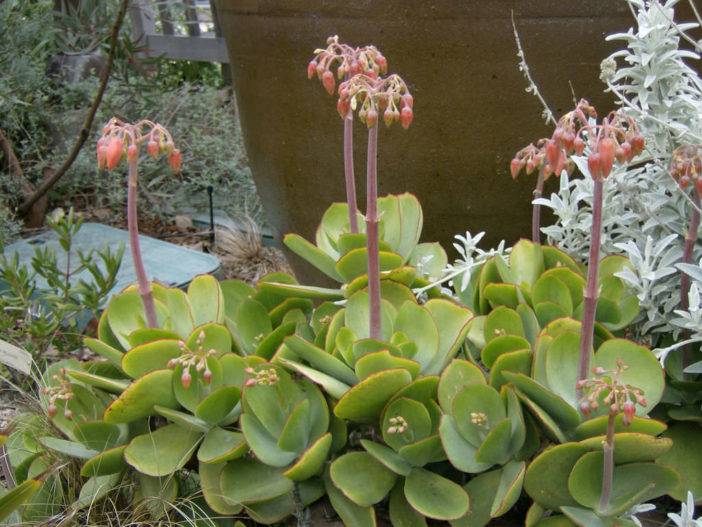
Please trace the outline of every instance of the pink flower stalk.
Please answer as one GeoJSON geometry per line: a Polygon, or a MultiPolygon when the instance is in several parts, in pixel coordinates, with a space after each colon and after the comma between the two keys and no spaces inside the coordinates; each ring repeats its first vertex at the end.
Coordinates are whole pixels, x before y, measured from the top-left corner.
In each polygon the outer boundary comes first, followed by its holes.
{"type": "Polygon", "coordinates": [[[622,422],[626,427],[631,424],[635,415],[636,407],[632,398],[642,407],[647,407],[647,401],[641,390],[633,386],[624,384],[619,379],[620,375],[629,368],[622,363],[622,359],[616,359],[617,368],[613,370],[606,370],[600,366],[592,369],[594,377],[578,381],[578,391],[587,391],[580,406],[582,413],[589,417],[591,411],[596,411],[599,407],[600,403],[609,407],[606,439],[603,448],[604,458],[602,491],[599,506],[600,510],[606,510],[609,504],[612,490],[614,463],[614,437],[615,419],[619,412],[623,414],[622,422]]]}
{"type": "MultiPolygon", "coordinates": [[[[334,74],[332,70],[336,67],[336,78],[348,81],[354,74],[363,73],[376,77],[380,74],[385,74],[387,70],[387,62],[384,56],[373,46],[365,46],[361,48],[356,48],[338,42],[338,36],[334,36],[327,39],[327,48],[315,50],[315,56],[309,63],[307,68],[308,78],[318,77],[329,94],[333,95],[336,83],[334,74]]],[[[337,109],[344,120],[344,160],[345,180],[349,219],[349,228],[351,233],[358,233],[357,206],[353,158],[353,119],[349,108],[343,108],[337,105],[337,109]]]]}
{"type": "Polygon", "coordinates": [[[139,292],[143,302],[147,325],[153,328],[158,326],[151,284],[147,278],[140,249],[138,234],[136,201],[138,160],[139,146],[146,141],[148,151],[155,160],[162,151],[168,154],[168,162],[176,175],[181,167],[181,153],[175,147],[169,132],[159,124],[144,120],[134,124],[125,123],[114,117],[102,128],[102,135],[97,144],[98,168],[115,169],[121,162],[122,158],[126,158],[129,168],[129,177],[127,203],[127,222],[131,251],[139,288],[139,292]]]}
{"type": "MultiPolygon", "coordinates": [[[[683,192],[691,185],[693,186],[692,197],[693,204],[690,224],[685,236],[685,242],[682,263],[691,263],[692,256],[700,221],[700,195],[702,191],[702,145],[685,145],[676,149],[672,154],[670,173],[674,180],[678,182],[683,192]]],[[[681,308],[686,311],[689,309],[689,300],[690,276],[681,270],[681,308]]],[[[692,349],[688,344],[683,350],[683,370],[692,363],[692,349]]],[[[689,338],[690,330],[684,330],[684,339],[689,338]]]]}
{"type": "Polygon", "coordinates": [[[379,114],[383,112],[383,120],[388,127],[395,121],[401,121],[403,128],[408,129],[413,117],[413,99],[404,81],[396,73],[385,78],[359,73],[339,86],[339,101],[340,115],[344,118],[357,108],[359,117],[369,129],[367,159],[367,208],[365,218],[366,226],[370,315],[370,338],[380,340],[382,336],[381,315],[378,224],[379,220],[377,208],[377,139],[379,114]]]}
{"type": "MultiPolygon", "coordinates": [[[[603,121],[601,125],[585,125],[578,131],[575,140],[582,139],[582,134],[587,134],[590,151],[588,158],[588,169],[594,181],[593,194],[591,238],[586,289],[584,295],[578,375],[578,381],[586,379],[590,366],[590,355],[593,343],[595,318],[598,295],[599,257],[601,241],[603,185],[604,181],[610,174],[615,161],[622,164],[631,162],[634,156],[638,155],[643,151],[644,139],[632,117],[613,111],[603,121]]],[[[579,388],[576,392],[578,399],[583,394],[579,388]]]]}

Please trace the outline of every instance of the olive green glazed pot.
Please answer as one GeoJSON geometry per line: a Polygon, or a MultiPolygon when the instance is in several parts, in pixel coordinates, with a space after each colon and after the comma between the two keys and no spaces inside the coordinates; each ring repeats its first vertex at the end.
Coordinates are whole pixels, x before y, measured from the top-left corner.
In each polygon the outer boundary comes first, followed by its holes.
{"type": "MultiPolygon", "coordinates": [[[[291,231],[311,239],[323,212],[333,201],[345,201],[343,158],[343,123],[336,110],[336,98],[329,95],[317,79],[307,80],[307,66],[316,48],[324,47],[330,34],[355,47],[374,43],[388,60],[388,72],[401,74],[414,95],[414,120],[408,130],[380,127],[378,149],[379,195],[409,191],[419,196],[424,212],[423,241],[440,241],[452,258],[454,234],[486,232],[483,244],[487,248],[504,238],[510,243],[530,235],[531,201],[535,180],[522,175],[516,183],[509,175],[509,162],[519,148],[552,133],[553,126],[544,124],[540,102],[525,90],[527,83],[520,69],[511,18],[512,13],[533,78],[557,118],[574,107],[574,99],[587,98],[603,116],[613,108],[612,98],[604,93],[598,70],[600,61],[622,45],[604,40],[606,35],[634,26],[633,16],[623,0],[566,1],[560,0],[393,0],[352,2],[333,0],[217,0],[217,15],[228,47],[242,128],[250,164],[270,227],[278,240],[291,231]]],[[[360,209],[364,210],[367,131],[357,118],[354,129],[356,180],[360,209]]],[[[290,262],[300,280],[322,283],[321,277],[295,257],[290,262]]],[[[548,182],[547,193],[557,188],[555,180],[548,182]]]]}

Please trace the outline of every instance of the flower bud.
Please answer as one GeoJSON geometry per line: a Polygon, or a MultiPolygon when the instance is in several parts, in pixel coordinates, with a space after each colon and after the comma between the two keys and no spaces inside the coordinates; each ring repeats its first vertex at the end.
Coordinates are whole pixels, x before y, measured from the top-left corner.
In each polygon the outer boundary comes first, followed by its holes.
{"type": "Polygon", "coordinates": [[[379,68],[381,73],[384,74],[387,72],[387,61],[385,57],[379,53],[378,53],[375,59],[375,61],[379,68]]]}
{"type": "Polygon", "coordinates": [[[608,177],[611,171],[615,157],[615,150],[616,146],[614,141],[610,138],[606,137],[600,141],[598,148],[600,155],[601,170],[604,178],[608,177]]]}
{"type": "Polygon", "coordinates": [[[65,409],[64,413],[64,417],[69,420],[72,420],[73,414],[71,410],[67,409],[65,409]]]}
{"type": "Polygon", "coordinates": [[[579,137],[576,137],[573,142],[573,146],[574,150],[578,155],[582,155],[583,151],[584,153],[585,144],[583,139],[579,137]]]}
{"type": "Polygon", "coordinates": [[[147,150],[148,152],[154,160],[158,157],[159,153],[159,146],[157,142],[152,139],[150,139],[147,144],[147,150]]]}
{"type": "Polygon", "coordinates": [[[192,377],[187,370],[183,372],[181,377],[181,381],[183,388],[187,390],[190,386],[191,385],[192,377]]]}
{"type": "Polygon", "coordinates": [[[384,122],[387,127],[388,127],[393,123],[394,119],[394,113],[389,106],[384,112],[383,115],[384,122]]]}
{"type": "Polygon", "coordinates": [[[370,128],[374,126],[376,124],[378,117],[377,111],[373,108],[372,108],[367,112],[366,117],[366,125],[370,128]]]}
{"type": "Polygon", "coordinates": [[[595,180],[600,178],[602,173],[601,168],[600,154],[596,152],[592,152],[588,157],[587,163],[588,165],[588,169],[592,178],[595,180]]]}
{"type": "Polygon", "coordinates": [[[168,157],[168,161],[175,175],[177,175],[180,169],[182,160],[181,159],[181,152],[177,149],[173,149],[171,153],[168,157]]]}
{"type": "Polygon", "coordinates": [[[589,404],[588,401],[582,401],[580,405],[580,409],[583,414],[587,417],[589,417],[591,412],[591,409],[589,404]]]}
{"type": "Polygon", "coordinates": [[[244,386],[250,387],[256,385],[256,379],[254,378],[249,378],[244,384],[244,386]]]}
{"type": "Polygon", "coordinates": [[[335,85],[335,80],[333,74],[328,70],[323,73],[322,78],[322,82],[324,87],[331,96],[334,93],[335,85]]]}
{"type": "Polygon", "coordinates": [[[411,94],[407,93],[403,95],[402,96],[402,105],[411,108],[413,107],[413,97],[411,94]]]}
{"type": "Polygon", "coordinates": [[[208,368],[203,374],[203,378],[205,382],[205,384],[210,384],[212,379],[212,373],[208,368]]]}
{"type": "Polygon", "coordinates": [[[127,148],[127,162],[130,163],[138,158],[138,149],[136,145],[132,143],[127,148]]]}
{"type": "Polygon", "coordinates": [[[645,145],[645,141],[643,135],[636,133],[631,141],[631,144],[634,155],[640,154],[643,150],[645,145]]]}
{"type": "Polygon", "coordinates": [[[565,131],[562,137],[563,146],[567,153],[572,153],[574,147],[574,143],[575,137],[574,133],[570,131],[565,131]]]}
{"type": "Polygon", "coordinates": [[[408,129],[413,119],[413,111],[408,105],[402,108],[400,115],[401,122],[404,129],[408,129]]]}
{"type": "Polygon", "coordinates": [[[57,411],[57,409],[56,405],[52,403],[53,404],[49,404],[47,410],[49,417],[52,418],[54,417],[57,411]]]}
{"type": "Polygon", "coordinates": [[[307,70],[308,80],[313,78],[313,77],[316,73],[317,69],[317,65],[315,61],[311,60],[308,65],[307,70]]]}
{"type": "Polygon", "coordinates": [[[523,161],[520,160],[516,158],[515,158],[511,160],[510,165],[510,169],[511,175],[513,179],[516,179],[523,165],[523,161]]]}
{"type": "Polygon", "coordinates": [[[546,158],[548,163],[554,170],[558,163],[559,151],[557,143],[555,140],[551,139],[546,141],[545,150],[546,158]]]}
{"type": "Polygon", "coordinates": [[[120,162],[123,151],[123,141],[118,137],[116,137],[111,139],[107,147],[107,151],[106,155],[107,161],[107,166],[108,170],[111,170],[117,166],[120,162]]]}

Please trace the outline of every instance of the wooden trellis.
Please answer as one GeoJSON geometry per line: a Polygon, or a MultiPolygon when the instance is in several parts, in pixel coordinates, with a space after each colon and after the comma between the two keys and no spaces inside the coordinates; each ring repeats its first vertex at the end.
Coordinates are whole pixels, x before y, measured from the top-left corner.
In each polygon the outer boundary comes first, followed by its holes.
{"type": "Polygon", "coordinates": [[[149,55],[156,56],[165,56],[172,59],[229,63],[226,46],[220,34],[214,4],[193,0],[132,0],[129,9],[134,37],[138,40],[139,44],[146,48],[149,55]],[[213,31],[203,32],[200,24],[212,25],[213,31]]]}

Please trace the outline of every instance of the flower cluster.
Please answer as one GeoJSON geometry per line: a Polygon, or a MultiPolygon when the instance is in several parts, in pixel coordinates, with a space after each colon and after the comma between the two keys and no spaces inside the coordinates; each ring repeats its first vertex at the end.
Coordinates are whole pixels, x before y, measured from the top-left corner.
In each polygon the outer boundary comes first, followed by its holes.
{"type": "MultiPolygon", "coordinates": [[[[49,403],[47,408],[49,417],[53,418],[57,411],[56,401],[62,400],[67,402],[74,397],[74,394],[66,376],[65,368],[61,368],[58,374],[54,374],[51,378],[59,384],[52,386],[47,386],[42,389],[42,393],[49,396],[49,403]]],[[[66,407],[64,410],[64,416],[71,421],[73,415],[72,411],[66,407]]]]}
{"type": "Polygon", "coordinates": [[[245,386],[253,386],[257,385],[262,386],[276,386],[280,379],[275,369],[274,368],[264,369],[256,371],[252,368],[246,368],[245,372],[253,376],[245,381],[245,386]]]}
{"type": "Polygon", "coordinates": [[[136,124],[125,123],[114,117],[102,128],[102,135],[97,144],[97,156],[99,169],[106,168],[110,171],[117,166],[125,156],[128,163],[137,160],[140,145],[146,141],[148,153],[155,159],[163,152],[167,153],[169,164],[176,175],[181,167],[181,153],[175,146],[170,133],[161,125],[145,119],[136,124]]]}
{"type": "Polygon", "coordinates": [[[571,158],[573,154],[582,155],[585,149],[586,141],[590,151],[588,155],[588,168],[593,179],[603,180],[609,176],[615,160],[620,163],[629,163],[634,157],[642,152],[644,147],[644,139],[633,119],[616,111],[611,112],[600,125],[592,124],[589,120],[597,118],[596,111],[585,99],[581,99],[574,110],[561,117],[551,137],[539,140],[536,145],[531,144],[519,151],[510,163],[511,176],[515,179],[524,167],[529,175],[537,168],[545,179],[552,174],[560,175],[565,168],[569,174],[573,169],[573,162],[571,158]]]}
{"type": "Polygon", "coordinates": [[[694,182],[696,191],[702,194],[702,157],[702,145],[684,145],[673,151],[671,160],[670,173],[674,180],[678,182],[680,186],[684,191],[690,184],[694,182]]]}
{"type": "Polygon", "coordinates": [[[335,35],[327,38],[327,48],[315,50],[315,56],[307,66],[308,80],[316,75],[321,80],[324,87],[331,96],[334,92],[335,86],[335,78],[331,70],[336,66],[336,75],[339,80],[346,78],[347,79],[359,73],[363,73],[372,77],[387,73],[387,61],[375,46],[353,47],[339,42],[339,37],[335,35]]]}
{"type": "Polygon", "coordinates": [[[204,331],[201,331],[197,341],[198,349],[194,351],[188,349],[185,343],[180,340],[179,345],[182,353],[179,357],[171,359],[168,363],[168,367],[172,368],[179,364],[183,367],[181,378],[182,385],[186,390],[190,387],[192,380],[191,367],[195,367],[197,373],[203,372],[202,375],[205,384],[209,384],[212,378],[212,374],[207,363],[207,359],[217,353],[215,349],[204,350],[202,346],[205,336],[204,331]]]}
{"type": "Polygon", "coordinates": [[[404,80],[398,74],[393,74],[387,77],[380,77],[359,73],[340,85],[338,92],[340,97],[337,106],[339,114],[344,118],[348,114],[349,110],[354,111],[359,108],[358,117],[370,128],[376,125],[380,112],[383,112],[383,119],[387,127],[400,119],[403,128],[407,129],[412,121],[413,117],[413,98],[404,80]]]}
{"type": "Polygon", "coordinates": [[[479,427],[483,427],[487,426],[487,416],[482,412],[471,412],[470,415],[471,419],[471,423],[479,427]]]}
{"type": "Polygon", "coordinates": [[[589,417],[591,411],[597,411],[600,406],[599,397],[605,392],[602,404],[609,406],[609,414],[613,416],[620,412],[624,414],[622,421],[624,425],[629,425],[634,417],[636,410],[632,397],[636,400],[636,403],[643,407],[647,407],[647,401],[641,390],[635,387],[621,383],[618,377],[629,367],[622,363],[621,359],[616,359],[617,370],[607,370],[601,367],[596,367],[591,370],[594,375],[599,376],[608,375],[599,379],[595,377],[582,380],[577,383],[577,388],[587,390],[585,397],[581,403],[580,408],[584,415],[589,417]]]}
{"type": "Polygon", "coordinates": [[[409,426],[405,419],[401,416],[396,416],[389,419],[388,421],[391,426],[387,429],[387,434],[401,434],[408,430],[409,426]]]}

